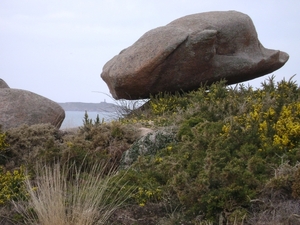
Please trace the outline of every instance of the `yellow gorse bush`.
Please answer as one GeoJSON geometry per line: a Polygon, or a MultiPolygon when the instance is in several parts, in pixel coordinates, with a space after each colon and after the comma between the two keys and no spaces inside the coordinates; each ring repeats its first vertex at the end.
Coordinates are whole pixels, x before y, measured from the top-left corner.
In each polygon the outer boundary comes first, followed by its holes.
{"type": "Polygon", "coordinates": [[[139,205],[139,206],[144,207],[147,202],[155,200],[160,200],[162,196],[162,192],[160,188],[152,189],[148,189],[141,187],[139,187],[136,194],[134,196],[139,205]]]}
{"type": "Polygon", "coordinates": [[[273,137],[273,144],[276,145],[280,146],[280,148],[285,148],[283,147],[291,148],[295,147],[299,142],[300,134],[300,102],[296,103],[293,103],[282,107],[282,109],[280,113],[278,121],[273,125],[273,127],[276,133],[273,137]]]}
{"type": "Polygon", "coordinates": [[[25,189],[24,182],[26,178],[25,174],[24,173],[24,168],[22,167],[19,169],[17,169],[12,172],[9,171],[5,172],[4,171],[2,167],[0,167],[0,205],[4,204],[9,201],[14,200],[18,200],[24,197],[25,195],[25,189]]]}
{"type": "MultiPolygon", "coordinates": [[[[8,201],[20,199],[25,196],[25,190],[24,183],[23,183],[26,177],[24,173],[24,168],[22,167],[19,169],[15,169],[13,172],[7,171],[0,165],[0,205],[2,205],[8,202],[8,201]]],[[[1,152],[2,152],[6,151],[4,150],[9,146],[6,142],[6,134],[0,132],[0,152],[0,157],[6,157],[1,154],[1,152]]]]}
{"type": "MultiPolygon", "coordinates": [[[[200,88],[191,92],[172,95],[167,93],[162,93],[152,97],[143,107],[112,123],[102,124],[91,122],[86,115],[84,127],[79,132],[85,137],[67,138],[57,146],[66,146],[66,148],[60,148],[53,144],[41,148],[43,152],[53,151],[57,152],[67,150],[71,155],[76,163],[81,162],[82,158],[89,161],[99,157],[107,158],[106,148],[118,153],[125,151],[132,145],[136,157],[129,170],[125,172],[120,169],[108,187],[118,187],[108,195],[110,200],[116,195],[112,193],[124,193],[129,197],[128,202],[134,202],[141,207],[145,206],[150,203],[174,209],[180,206],[182,214],[186,220],[191,221],[200,213],[205,216],[204,220],[218,222],[221,215],[227,214],[227,221],[238,223],[248,217],[252,209],[252,200],[260,199],[262,191],[279,192],[273,188],[280,188],[288,193],[282,196],[293,195],[294,198],[299,198],[300,169],[293,175],[276,176],[271,188],[267,188],[274,175],[274,168],[286,161],[292,168],[296,162],[300,161],[299,147],[300,131],[300,90],[296,83],[283,81],[276,84],[272,78],[258,90],[240,85],[233,88],[222,82],[200,88]],[[148,139],[150,154],[136,154],[141,147],[136,134],[140,127],[146,127],[156,130],[170,132],[170,137],[160,136],[153,143],[148,139]],[[101,145],[105,151],[94,154],[94,149],[101,145]],[[86,159],[86,148],[90,153],[86,159]],[[120,183],[114,184],[121,176],[120,183]]],[[[0,205],[17,197],[22,191],[23,175],[21,169],[10,173],[2,167],[0,171],[0,205]]],[[[0,149],[11,150],[13,145],[12,141],[9,149],[4,146],[5,135],[0,135],[0,149]]],[[[67,199],[67,210],[58,210],[58,212],[78,212],[69,206],[71,199],[67,199]]],[[[83,184],[90,180],[84,171],[82,180],[73,184],[83,184]]],[[[33,194],[39,193],[43,194],[45,189],[32,187],[33,194]]],[[[55,207],[44,212],[54,212],[53,216],[58,214],[55,207]]],[[[83,197],[88,195],[87,189],[83,187],[83,197]]],[[[76,203],[74,208],[83,209],[82,205],[76,203]]],[[[87,218],[85,213],[91,210],[82,210],[83,217],[87,218]]],[[[49,201],[53,201],[53,194],[49,194],[49,201]]],[[[120,159],[114,156],[115,163],[120,159]]],[[[148,206],[139,210],[148,210],[148,206]]],[[[52,179],[45,179],[46,184],[52,179]]],[[[67,197],[72,195],[67,190],[67,197]]],[[[7,132],[7,140],[11,134],[7,132]]],[[[8,152],[0,152],[0,156],[8,152]]],[[[37,211],[43,207],[35,207],[37,211]]],[[[33,179],[35,184],[39,179],[33,179]]],[[[71,190],[77,189],[71,185],[71,190]]],[[[100,211],[98,206],[95,211],[100,211]]],[[[98,184],[95,190],[99,190],[98,184]]],[[[40,203],[46,203],[43,199],[40,203]]]]}
{"type": "Polygon", "coordinates": [[[174,95],[166,93],[161,93],[152,98],[151,96],[150,106],[151,110],[154,115],[163,115],[164,113],[172,111],[172,112],[176,111],[177,108],[185,108],[187,101],[187,97],[185,96],[180,96],[180,94],[178,93],[174,94],[174,95]]]}
{"type": "Polygon", "coordinates": [[[167,111],[169,111],[177,107],[178,105],[176,101],[176,97],[175,99],[174,97],[170,95],[165,97],[164,98],[160,97],[156,100],[158,101],[151,101],[151,104],[150,104],[152,112],[157,115],[160,115],[167,111]]]}
{"type": "Polygon", "coordinates": [[[8,148],[8,145],[5,141],[6,136],[5,133],[0,133],[0,151],[3,151],[7,146],[8,148]]]}
{"type": "Polygon", "coordinates": [[[248,96],[245,102],[246,108],[244,113],[232,117],[231,121],[226,123],[225,124],[222,129],[222,135],[227,136],[236,129],[236,126],[240,128],[243,132],[256,132],[259,136],[261,143],[261,150],[268,148],[276,148],[290,150],[299,144],[300,134],[300,104],[299,100],[291,99],[298,95],[292,95],[296,85],[292,82],[282,81],[272,88],[272,90],[261,90],[253,91],[252,95],[248,96]]]}

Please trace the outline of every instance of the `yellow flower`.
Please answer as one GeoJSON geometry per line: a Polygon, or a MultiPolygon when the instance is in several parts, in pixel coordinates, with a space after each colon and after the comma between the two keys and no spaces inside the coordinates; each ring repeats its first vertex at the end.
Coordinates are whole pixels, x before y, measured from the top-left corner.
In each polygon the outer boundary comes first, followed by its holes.
{"type": "Polygon", "coordinates": [[[168,146],[167,149],[168,151],[172,151],[172,146],[168,146]]]}
{"type": "Polygon", "coordinates": [[[69,141],[68,140],[67,145],[68,147],[72,147],[73,145],[73,143],[69,141]]]}
{"type": "Polygon", "coordinates": [[[155,160],[156,163],[159,163],[163,161],[164,160],[160,157],[157,157],[155,160]]]}
{"type": "Polygon", "coordinates": [[[148,190],[147,192],[146,190],[146,196],[149,198],[154,195],[153,194],[152,192],[148,190]]]}
{"type": "Polygon", "coordinates": [[[267,130],[267,122],[265,119],[263,122],[259,124],[259,131],[262,132],[266,132],[267,130]]]}

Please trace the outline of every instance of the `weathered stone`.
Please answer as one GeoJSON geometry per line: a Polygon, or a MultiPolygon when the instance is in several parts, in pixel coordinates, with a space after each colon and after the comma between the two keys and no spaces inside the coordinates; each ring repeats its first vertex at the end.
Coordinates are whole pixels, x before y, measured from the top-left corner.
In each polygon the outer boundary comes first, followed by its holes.
{"type": "Polygon", "coordinates": [[[188,91],[196,89],[203,83],[210,84],[221,79],[226,79],[229,84],[241,82],[256,78],[272,72],[282,67],[289,58],[288,54],[280,51],[267,49],[262,46],[258,39],[256,31],[252,21],[249,16],[239,12],[233,11],[225,12],[210,12],[191,15],[180,18],[168,24],[168,25],[151,30],[146,33],[131,46],[121,52],[105,64],[101,76],[108,86],[112,95],[116,99],[132,99],[147,98],[160,92],[165,92],[188,91]]]}
{"type": "Polygon", "coordinates": [[[0,88],[9,88],[9,87],[6,82],[2,79],[0,77],[0,88]]]}
{"type": "Polygon", "coordinates": [[[23,124],[31,125],[36,124],[45,123],[49,123],[59,128],[61,125],[65,117],[65,111],[56,103],[46,98],[34,93],[25,90],[6,88],[0,88],[0,123],[4,130],[17,127],[23,124]]]}
{"type": "Polygon", "coordinates": [[[122,158],[120,164],[120,168],[123,169],[127,168],[137,160],[139,156],[153,155],[155,154],[161,149],[165,148],[168,144],[176,142],[176,136],[172,130],[165,129],[164,131],[159,130],[151,132],[150,131],[148,132],[138,140],[127,150],[123,153],[122,158]]]}

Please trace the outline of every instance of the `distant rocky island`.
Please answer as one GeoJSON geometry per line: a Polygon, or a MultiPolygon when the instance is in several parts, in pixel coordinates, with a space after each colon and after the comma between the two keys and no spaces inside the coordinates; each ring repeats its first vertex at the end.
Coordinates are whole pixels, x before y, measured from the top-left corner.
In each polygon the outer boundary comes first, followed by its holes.
{"type": "Polygon", "coordinates": [[[114,112],[118,110],[119,106],[112,103],[103,102],[97,103],[92,103],[74,102],[67,102],[65,103],[57,103],[66,111],[80,111],[105,112],[114,112]]]}

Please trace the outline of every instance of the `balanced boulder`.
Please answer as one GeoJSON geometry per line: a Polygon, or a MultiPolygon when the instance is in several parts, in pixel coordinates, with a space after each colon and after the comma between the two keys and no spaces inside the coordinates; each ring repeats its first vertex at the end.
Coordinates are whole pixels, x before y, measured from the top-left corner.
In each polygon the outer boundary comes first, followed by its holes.
{"type": "Polygon", "coordinates": [[[131,46],[123,50],[104,65],[101,77],[107,84],[114,99],[134,99],[147,98],[160,92],[192,91],[198,88],[204,83],[209,84],[222,79],[226,79],[228,84],[232,84],[249,80],[268,74],[280,68],[285,64],[289,57],[287,53],[276,50],[272,50],[264,48],[258,39],[256,31],[251,18],[245,14],[234,11],[216,11],[189,15],[178,19],[165,26],[151,30],[146,33],[131,46]]]}
{"type": "Polygon", "coordinates": [[[0,88],[9,88],[9,87],[6,82],[2,79],[0,77],[0,88]]]}
{"type": "Polygon", "coordinates": [[[0,88],[0,124],[3,130],[17,127],[23,124],[31,125],[36,124],[45,123],[49,123],[53,125],[58,128],[60,127],[65,117],[65,112],[59,104],[37,94],[24,90],[8,88],[0,88]]]}

